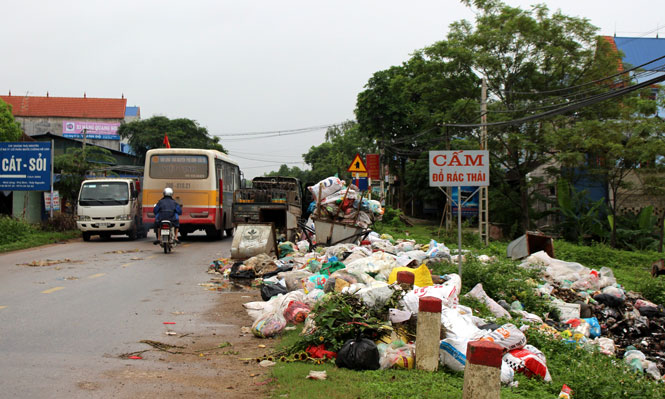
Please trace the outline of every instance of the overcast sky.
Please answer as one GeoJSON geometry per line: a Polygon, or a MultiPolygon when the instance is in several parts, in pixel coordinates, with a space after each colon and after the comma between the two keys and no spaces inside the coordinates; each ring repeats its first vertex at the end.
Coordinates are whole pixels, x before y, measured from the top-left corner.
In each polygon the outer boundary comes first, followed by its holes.
{"type": "MultiPolygon", "coordinates": [[[[390,0],[282,1],[216,0],[205,1],[87,0],[4,1],[0,37],[0,49],[3,55],[0,65],[0,93],[20,95],[74,97],[79,96],[119,98],[123,93],[130,105],[140,106],[143,120],[155,115],[192,118],[216,135],[297,129],[353,120],[356,97],[373,73],[405,62],[412,52],[446,38],[450,22],[462,19],[473,20],[473,12],[456,0],[390,0]]],[[[586,17],[606,35],[655,37],[659,27],[660,37],[665,36],[665,0],[549,0],[544,3],[569,15],[586,17]]],[[[282,163],[305,167],[301,157],[312,146],[322,143],[325,129],[300,134],[250,140],[222,136],[221,142],[238,162],[248,179],[275,169],[282,163]]],[[[505,0],[508,5],[525,7],[538,1],[505,0]]]]}

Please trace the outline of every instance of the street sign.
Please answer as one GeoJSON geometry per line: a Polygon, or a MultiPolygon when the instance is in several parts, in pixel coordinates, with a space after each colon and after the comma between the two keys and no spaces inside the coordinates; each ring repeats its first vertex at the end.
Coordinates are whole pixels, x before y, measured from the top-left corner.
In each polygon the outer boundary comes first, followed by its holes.
{"type": "Polygon", "coordinates": [[[9,191],[51,191],[51,165],[52,159],[51,142],[0,142],[0,190],[9,191]]]}
{"type": "Polygon", "coordinates": [[[369,177],[369,178],[378,180],[380,177],[380,163],[379,154],[366,154],[366,165],[369,177]]]}
{"type": "MultiPolygon", "coordinates": [[[[60,202],[59,191],[55,190],[53,192],[53,210],[58,211],[60,210],[60,202]]],[[[51,208],[51,193],[49,192],[44,192],[45,210],[50,212],[51,208]]]]}
{"type": "Polygon", "coordinates": [[[354,159],[347,170],[348,172],[357,173],[364,173],[368,172],[359,154],[356,154],[355,158],[354,159]]]}
{"type": "Polygon", "coordinates": [[[364,191],[368,190],[369,186],[367,177],[358,177],[353,179],[353,181],[360,191],[364,191]]]}
{"type": "Polygon", "coordinates": [[[456,151],[429,151],[429,186],[440,186],[489,186],[489,152],[476,150],[460,150],[456,151]]]}

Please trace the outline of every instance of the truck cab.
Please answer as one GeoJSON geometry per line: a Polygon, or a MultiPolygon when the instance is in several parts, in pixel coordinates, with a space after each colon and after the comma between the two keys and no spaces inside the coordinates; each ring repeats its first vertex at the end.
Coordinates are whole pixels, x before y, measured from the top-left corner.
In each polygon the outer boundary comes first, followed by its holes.
{"type": "Polygon", "coordinates": [[[112,235],[127,235],[132,241],[140,236],[145,236],[146,232],[142,230],[140,183],[139,179],[129,178],[95,178],[82,181],[77,203],[77,226],[82,232],[83,241],[89,241],[92,235],[98,235],[103,239],[107,239],[112,235]]]}

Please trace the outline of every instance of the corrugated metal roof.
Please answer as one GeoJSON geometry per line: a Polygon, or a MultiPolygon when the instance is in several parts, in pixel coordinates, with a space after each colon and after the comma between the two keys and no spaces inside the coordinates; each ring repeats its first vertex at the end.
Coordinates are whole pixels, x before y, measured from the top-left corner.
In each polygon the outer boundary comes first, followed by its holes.
{"type": "Polygon", "coordinates": [[[12,106],[12,112],[14,116],[33,117],[62,117],[83,118],[106,119],[124,119],[127,99],[97,98],[48,97],[16,96],[11,95],[7,96],[2,95],[1,99],[12,106]]]}
{"type": "MultiPolygon", "coordinates": [[[[625,69],[629,67],[625,64],[628,64],[632,67],[637,66],[659,57],[665,56],[665,38],[650,38],[628,37],[615,37],[613,38],[617,48],[624,54],[623,60],[625,69]]],[[[653,70],[665,67],[665,59],[660,60],[643,67],[644,70],[653,70]]]]}
{"type": "Polygon", "coordinates": [[[125,114],[126,118],[128,116],[132,117],[134,116],[138,116],[139,111],[139,107],[137,106],[128,106],[127,108],[126,106],[125,114]]]}

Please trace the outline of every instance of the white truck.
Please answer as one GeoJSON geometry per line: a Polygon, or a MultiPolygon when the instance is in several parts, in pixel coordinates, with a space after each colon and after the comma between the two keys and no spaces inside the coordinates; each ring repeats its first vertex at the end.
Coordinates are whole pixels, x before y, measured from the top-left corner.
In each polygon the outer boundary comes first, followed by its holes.
{"type": "Polygon", "coordinates": [[[101,239],[107,239],[112,235],[127,235],[132,241],[138,237],[145,237],[148,233],[142,229],[142,197],[140,193],[140,180],[136,178],[91,178],[83,181],[79,193],[77,207],[77,226],[82,232],[83,241],[89,241],[92,235],[99,235],[101,239]]]}

